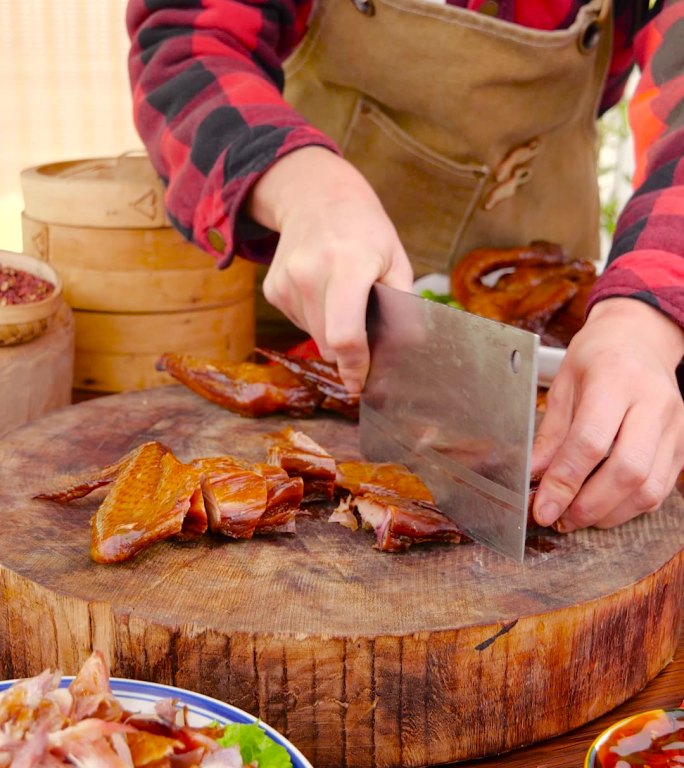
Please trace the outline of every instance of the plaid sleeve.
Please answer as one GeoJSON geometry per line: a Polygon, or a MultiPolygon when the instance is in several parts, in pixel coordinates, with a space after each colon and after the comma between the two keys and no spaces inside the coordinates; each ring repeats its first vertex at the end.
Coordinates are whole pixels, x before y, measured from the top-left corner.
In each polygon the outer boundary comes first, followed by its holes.
{"type": "Polygon", "coordinates": [[[310,125],[282,99],[283,77],[281,63],[303,37],[313,0],[129,0],[126,22],[131,44],[129,63],[135,123],[152,162],[166,185],[166,206],[171,220],[185,237],[216,256],[219,266],[227,266],[235,253],[263,262],[271,258],[277,235],[255,225],[240,210],[253,183],[281,156],[299,147],[316,144],[338,151],[331,141],[310,125]]]}
{"type": "Polygon", "coordinates": [[[635,191],[619,218],[608,262],[589,299],[589,307],[601,299],[617,296],[627,296],[640,299],[659,309],[684,328],[684,43],[684,0],[669,0],[661,12],[636,38],[635,51],[642,75],[629,110],[637,158],[635,191]]]}

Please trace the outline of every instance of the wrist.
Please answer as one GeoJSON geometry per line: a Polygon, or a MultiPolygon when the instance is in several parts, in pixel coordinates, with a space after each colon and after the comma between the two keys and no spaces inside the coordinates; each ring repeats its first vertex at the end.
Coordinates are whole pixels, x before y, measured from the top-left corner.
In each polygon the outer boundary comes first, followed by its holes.
{"type": "Polygon", "coordinates": [[[614,297],[599,301],[592,308],[587,318],[586,325],[609,322],[614,323],[624,331],[633,332],[636,337],[646,338],[649,344],[659,351],[663,358],[676,367],[684,357],[684,329],[664,313],[646,302],[636,298],[626,297],[614,297]]]}
{"type": "Polygon", "coordinates": [[[282,225],[291,209],[315,206],[327,201],[368,194],[370,187],[354,167],[334,152],[322,146],[313,145],[297,149],[278,159],[255,183],[246,201],[246,212],[256,222],[275,231],[282,231],[282,225]]]}

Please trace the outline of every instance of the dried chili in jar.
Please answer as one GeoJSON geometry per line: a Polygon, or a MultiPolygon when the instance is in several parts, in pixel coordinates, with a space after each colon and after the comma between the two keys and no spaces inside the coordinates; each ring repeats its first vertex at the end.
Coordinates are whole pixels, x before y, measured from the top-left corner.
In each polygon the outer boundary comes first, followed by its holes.
{"type": "Polygon", "coordinates": [[[48,297],[54,290],[54,285],[46,280],[21,269],[0,265],[0,307],[3,306],[32,303],[40,301],[48,297]]]}

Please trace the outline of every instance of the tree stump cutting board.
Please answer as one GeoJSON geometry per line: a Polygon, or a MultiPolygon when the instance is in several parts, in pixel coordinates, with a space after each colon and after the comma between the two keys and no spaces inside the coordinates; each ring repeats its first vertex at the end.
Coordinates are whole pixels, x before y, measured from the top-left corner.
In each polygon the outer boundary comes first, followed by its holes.
{"type": "Polygon", "coordinates": [[[171,683],[225,700],[262,718],[290,738],[318,768],[434,765],[501,752],[567,731],[607,711],[637,692],[670,661],[678,640],[684,591],[684,535],[682,498],[674,493],[660,511],[611,531],[590,530],[563,536],[545,532],[530,539],[524,564],[516,564],[475,544],[419,546],[397,556],[373,550],[374,535],[327,523],[327,512],[298,520],[295,536],[274,536],[239,542],[208,536],[192,543],[163,542],[120,565],[97,565],[89,560],[89,521],[102,492],[65,507],[32,499],[32,494],[69,482],[78,472],[107,464],[147,439],[166,442],[181,459],[226,453],[250,459],[264,458],[263,433],[291,425],[304,430],[340,459],[359,457],[357,425],[335,418],[250,420],[234,416],[177,385],[94,400],[61,410],[12,432],[0,446],[0,581],[4,598],[0,610],[0,672],[3,677],[27,676],[52,666],[73,674],[94,647],[104,651],[113,675],[171,683]]]}

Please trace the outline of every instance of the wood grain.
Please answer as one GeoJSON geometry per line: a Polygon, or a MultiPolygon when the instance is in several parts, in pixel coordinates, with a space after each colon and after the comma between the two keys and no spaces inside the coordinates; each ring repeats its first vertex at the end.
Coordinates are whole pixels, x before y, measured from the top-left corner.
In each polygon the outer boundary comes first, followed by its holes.
{"type": "Polygon", "coordinates": [[[4,435],[20,425],[70,403],[72,392],[74,350],[74,324],[72,312],[63,301],[60,308],[44,333],[26,343],[0,348],[0,436],[4,435]]]}
{"type": "Polygon", "coordinates": [[[671,661],[679,639],[684,589],[682,499],[675,493],[658,512],[611,531],[586,530],[567,536],[545,533],[531,540],[522,566],[477,546],[423,546],[398,556],[372,550],[373,535],[326,523],[326,514],[301,519],[295,537],[269,537],[242,543],[207,537],[192,544],[160,543],[127,564],[100,567],[88,559],[88,519],[98,504],[95,497],[64,508],[30,499],[34,493],[67,483],[82,471],[105,464],[147,439],[164,440],[182,459],[225,453],[255,460],[264,456],[262,433],[290,424],[303,429],[341,459],[359,456],[357,426],[331,417],[303,422],[241,419],[175,386],[91,400],[46,417],[12,433],[0,447],[0,500],[6,521],[0,532],[0,675],[23,676],[51,666],[72,674],[95,646],[104,651],[116,675],[176,684],[226,700],[263,718],[294,741],[318,768],[435,765],[499,753],[564,733],[593,720],[637,693],[671,661]]]}

